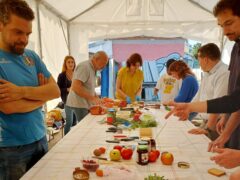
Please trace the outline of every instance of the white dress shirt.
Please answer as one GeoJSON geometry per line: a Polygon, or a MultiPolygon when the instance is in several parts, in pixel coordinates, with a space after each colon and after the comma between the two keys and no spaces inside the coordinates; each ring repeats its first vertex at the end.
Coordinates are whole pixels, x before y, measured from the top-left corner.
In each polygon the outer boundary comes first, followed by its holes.
{"type": "MultiPolygon", "coordinates": [[[[228,67],[227,65],[220,61],[208,72],[204,72],[203,77],[201,81],[200,87],[192,102],[197,101],[204,101],[220,97],[227,95],[228,83],[229,74],[228,67]]],[[[205,119],[206,120],[208,119],[208,115],[205,113],[200,113],[201,118],[205,119]]]]}

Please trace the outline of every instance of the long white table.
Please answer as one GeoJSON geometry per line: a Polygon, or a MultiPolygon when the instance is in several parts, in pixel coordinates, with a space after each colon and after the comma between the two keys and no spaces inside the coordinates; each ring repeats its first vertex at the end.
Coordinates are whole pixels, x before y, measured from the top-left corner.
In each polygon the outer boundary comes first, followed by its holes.
{"type": "MultiPolygon", "coordinates": [[[[132,160],[123,160],[120,162],[113,162],[99,161],[101,169],[111,166],[124,165],[131,169],[136,175],[134,179],[143,179],[149,175],[156,173],[168,179],[197,180],[223,180],[228,178],[233,169],[229,170],[221,168],[209,159],[213,154],[206,151],[210,139],[203,135],[191,135],[187,133],[188,130],[194,127],[189,121],[179,121],[174,116],[167,120],[163,119],[167,111],[161,109],[159,110],[150,109],[150,112],[154,114],[158,122],[158,127],[153,129],[153,135],[157,144],[157,149],[161,150],[159,152],[168,151],[174,154],[174,162],[172,166],[162,165],[161,161],[158,159],[156,163],[150,163],[145,166],[141,166],[136,163],[136,158],[137,154],[135,150],[132,160]],[[216,167],[225,170],[227,174],[221,177],[216,177],[207,173],[207,169],[216,167]],[[180,161],[185,161],[190,163],[190,169],[180,169],[176,164],[180,161]]],[[[112,138],[113,134],[105,132],[109,126],[105,124],[97,123],[106,116],[94,116],[89,114],[76,126],[57,144],[32,168],[22,177],[23,180],[32,179],[46,180],[51,179],[68,180],[72,179],[72,173],[75,167],[82,167],[81,159],[93,156],[93,150],[102,146],[107,148],[106,157],[109,157],[109,151],[117,144],[106,143],[105,140],[112,138]]],[[[134,131],[124,131],[123,133],[127,135],[138,135],[138,129],[134,131]]],[[[100,178],[95,175],[95,173],[90,173],[90,179],[107,179],[107,177],[100,178]]],[[[124,142],[123,144],[137,144],[137,142],[124,142]]],[[[108,179],[116,179],[116,177],[108,177],[108,179]]]]}

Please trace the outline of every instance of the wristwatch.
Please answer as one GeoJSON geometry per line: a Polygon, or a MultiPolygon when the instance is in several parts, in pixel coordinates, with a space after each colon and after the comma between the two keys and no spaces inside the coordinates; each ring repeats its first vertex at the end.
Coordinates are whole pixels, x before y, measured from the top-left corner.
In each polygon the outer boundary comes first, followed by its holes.
{"type": "Polygon", "coordinates": [[[209,129],[211,128],[206,127],[206,128],[203,129],[205,130],[209,133],[208,134],[212,132],[214,130],[209,129]]]}

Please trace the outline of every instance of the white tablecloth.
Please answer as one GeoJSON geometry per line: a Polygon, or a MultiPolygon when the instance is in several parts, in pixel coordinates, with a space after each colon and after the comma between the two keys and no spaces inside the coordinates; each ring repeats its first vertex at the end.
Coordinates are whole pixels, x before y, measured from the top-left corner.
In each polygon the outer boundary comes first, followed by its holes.
{"type": "MultiPolygon", "coordinates": [[[[189,121],[179,121],[174,116],[167,120],[164,119],[166,112],[165,110],[150,110],[150,112],[154,114],[158,123],[158,127],[153,129],[153,135],[156,140],[157,148],[161,151],[159,152],[168,151],[174,154],[174,162],[172,166],[162,165],[161,161],[158,159],[156,163],[150,163],[145,166],[141,166],[136,163],[136,151],[135,151],[131,161],[124,160],[120,163],[111,161],[107,164],[103,161],[99,161],[101,169],[111,166],[125,165],[129,168],[137,175],[137,179],[143,179],[149,175],[156,173],[168,179],[189,180],[215,180],[229,179],[229,174],[234,170],[227,170],[218,166],[209,159],[214,154],[207,152],[207,148],[209,140],[205,135],[191,135],[187,133],[188,130],[194,127],[189,121]],[[216,167],[225,170],[228,174],[221,177],[216,177],[207,173],[207,169],[216,167]],[[190,169],[181,169],[176,166],[178,161],[185,161],[190,163],[190,169]]],[[[82,167],[81,159],[93,156],[93,150],[102,146],[107,148],[106,157],[109,157],[109,151],[117,144],[106,143],[105,139],[111,139],[114,134],[105,132],[109,126],[105,124],[101,124],[97,122],[106,116],[94,116],[89,114],[76,126],[57,144],[32,168],[22,177],[23,180],[30,179],[39,179],[43,180],[50,179],[56,179],[63,180],[72,179],[72,173],[75,167],[82,167]]],[[[123,131],[124,134],[133,136],[135,135],[139,135],[138,130],[133,131],[123,131]]],[[[90,173],[90,179],[107,179],[97,177],[94,173],[90,173]]],[[[137,144],[137,142],[124,142],[120,144],[137,144]]],[[[114,176],[108,179],[115,179],[114,176]]]]}

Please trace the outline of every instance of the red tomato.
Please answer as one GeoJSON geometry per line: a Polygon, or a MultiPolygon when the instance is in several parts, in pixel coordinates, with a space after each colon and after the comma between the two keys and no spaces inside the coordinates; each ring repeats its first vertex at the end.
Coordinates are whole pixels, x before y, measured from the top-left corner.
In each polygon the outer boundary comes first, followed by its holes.
{"type": "Polygon", "coordinates": [[[106,150],[104,147],[100,147],[99,149],[101,152],[101,154],[104,154],[106,150]]]}
{"type": "Polygon", "coordinates": [[[121,151],[121,155],[123,159],[127,160],[131,159],[133,152],[133,150],[129,148],[123,148],[121,151]]]}
{"type": "Polygon", "coordinates": [[[127,101],[122,101],[119,103],[119,107],[126,107],[127,105],[127,101]]]}
{"type": "Polygon", "coordinates": [[[141,120],[138,118],[142,115],[140,114],[135,113],[133,117],[133,120],[137,121],[141,120]]]}
{"type": "Polygon", "coordinates": [[[151,153],[150,151],[148,155],[149,157],[149,162],[155,162],[157,160],[157,156],[156,152],[151,151],[151,153]]]}

